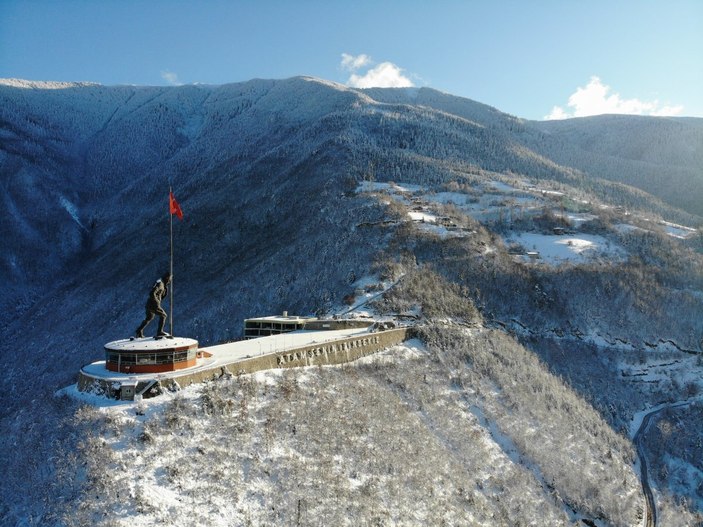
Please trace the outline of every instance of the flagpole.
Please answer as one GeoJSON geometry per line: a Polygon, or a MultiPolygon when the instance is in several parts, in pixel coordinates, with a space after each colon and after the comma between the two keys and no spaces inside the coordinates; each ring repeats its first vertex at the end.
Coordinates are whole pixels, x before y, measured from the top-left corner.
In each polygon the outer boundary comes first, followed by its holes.
{"type": "Polygon", "coordinates": [[[173,337],[173,291],[174,286],[173,271],[173,215],[171,212],[171,207],[170,203],[172,194],[172,189],[170,185],[169,190],[169,207],[170,229],[170,267],[169,271],[171,276],[170,293],[170,300],[169,305],[170,309],[170,313],[169,317],[170,321],[170,333],[173,337]]]}

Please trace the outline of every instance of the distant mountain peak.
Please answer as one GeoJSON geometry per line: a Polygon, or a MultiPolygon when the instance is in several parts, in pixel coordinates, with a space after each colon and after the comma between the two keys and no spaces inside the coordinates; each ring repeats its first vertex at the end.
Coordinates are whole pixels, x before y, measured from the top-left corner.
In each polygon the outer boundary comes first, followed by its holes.
{"type": "Polygon", "coordinates": [[[63,89],[80,87],[99,86],[99,83],[83,82],[70,82],[48,81],[36,81],[13,78],[0,78],[0,85],[17,88],[30,89],[43,89],[47,90],[58,89],[63,89]]]}
{"type": "Polygon", "coordinates": [[[298,79],[309,82],[315,83],[336,89],[342,91],[347,91],[353,89],[343,84],[313,76],[298,76],[291,79],[298,79]]]}

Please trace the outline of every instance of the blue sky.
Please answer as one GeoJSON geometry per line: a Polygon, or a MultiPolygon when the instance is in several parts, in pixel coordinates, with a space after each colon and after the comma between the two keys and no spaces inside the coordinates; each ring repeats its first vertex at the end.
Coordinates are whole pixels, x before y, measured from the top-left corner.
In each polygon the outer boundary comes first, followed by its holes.
{"type": "Polygon", "coordinates": [[[259,78],[285,78],[297,75],[309,75],[351,85],[404,85],[425,86],[476,100],[523,118],[536,119],[606,113],[668,114],[703,117],[703,0],[629,0],[419,1],[292,1],[36,0],[30,1],[0,0],[0,77],[58,81],[89,81],[109,85],[121,84],[158,85],[200,83],[221,84],[259,78]]]}

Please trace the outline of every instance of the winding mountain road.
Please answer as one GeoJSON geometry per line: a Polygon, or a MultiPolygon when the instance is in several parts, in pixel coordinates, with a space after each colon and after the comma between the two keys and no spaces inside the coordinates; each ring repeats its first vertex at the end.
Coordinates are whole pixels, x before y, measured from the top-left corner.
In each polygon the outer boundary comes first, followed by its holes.
{"type": "Polygon", "coordinates": [[[640,462],[641,482],[646,501],[645,524],[646,527],[656,527],[657,523],[656,508],[656,503],[654,499],[648,479],[648,470],[645,446],[643,442],[643,437],[650,425],[652,418],[658,413],[664,410],[690,405],[695,399],[690,399],[673,403],[661,405],[651,409],[643,416],[642,421],[638,429],[633,438],[637,451],[640,462]]]}
{"type": "Polygon", "coordinates": [[[649,427],[650,421],[653,415],[662,410],[661,408],[648,413],[644,416],[641,424],[634,437],[634,442],[636,446],[638,455],[640,462],[640,472],[641,482],[646,503],[645,522],[646,527],[656,527],[656,504],[648,480],[648,471],[646,455],[642,441],[643,435],[649,427]]]}

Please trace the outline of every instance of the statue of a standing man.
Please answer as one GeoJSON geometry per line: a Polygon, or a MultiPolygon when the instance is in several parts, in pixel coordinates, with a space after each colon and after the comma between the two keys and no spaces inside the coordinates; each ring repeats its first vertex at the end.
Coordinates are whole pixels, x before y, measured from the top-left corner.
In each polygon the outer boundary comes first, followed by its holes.
{"type": "Polygon", "coordinates": [[[164,329],[165,323],[167,318],[167,314],[161,306],[161,302],[168,293],[168,286],[171,280],[171,275],[168,271],[161,278],[156,281],[151,290],[145,307],[146,313],[145,319],[136,330],[136,338],[144,338],[143,331],[155,316],[159,315],[159,323],[157,337],[168,336],[164,329]]]}

